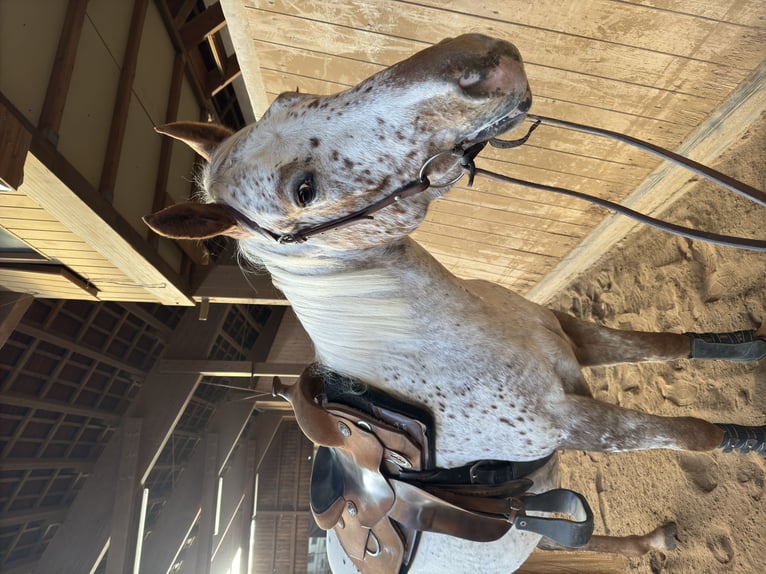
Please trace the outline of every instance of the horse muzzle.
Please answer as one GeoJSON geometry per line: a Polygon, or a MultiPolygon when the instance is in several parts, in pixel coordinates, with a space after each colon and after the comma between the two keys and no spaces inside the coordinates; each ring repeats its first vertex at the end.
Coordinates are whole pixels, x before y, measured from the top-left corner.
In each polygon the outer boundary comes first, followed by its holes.
{"type": "Polygon", "coordinates": [[[463,126],[456,144],[464,146],[487,140],[512,129],[521,123],[532,104],[532,96],[525,72],[521,55],[514,45],[506,41],[478,34],[467,34],[454,38],[445,40],[417,54],[400,64],[400,72],[419,75],[422,80],[447,82],[454,97],[453,105],[434,102],[445,115],[453,117],[455,124],[463,126]]]}

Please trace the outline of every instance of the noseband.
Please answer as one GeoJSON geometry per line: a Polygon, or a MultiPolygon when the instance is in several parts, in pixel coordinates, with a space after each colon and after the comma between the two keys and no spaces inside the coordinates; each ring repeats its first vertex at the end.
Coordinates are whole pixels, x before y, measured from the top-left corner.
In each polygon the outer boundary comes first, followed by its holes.
{"type": "Polygon", "coordinates": [[[388,206],[421,193],[430,188],[448,187],[457,183],[464,175],[468,175],[468,187],[472,187],[475,175],[479,175],[500,181],[564,195],[587,201],[616,212],[648,225],[680,236],[726,246],[757,251],[766,251],[766,241],[718,234],[694,229],[657,219],[611,201],[563,188],[526,181],[475,167],[474,160],[487,144],[500,149],[514,148],[524,144],[536,128],[542,123],[560,126],[621,141],[670,161],[745,197],[758,204],[766,206],[766,194],[744,183],[704,165],[642,140],[619,133],[565,121],[529,114],[529,118],[535,120],[525,136],[516,140],[507,141],[494,138],[465,148],[459,145],[451,150],[440,151],[426,159],[419,172],[418,177],[399,187],[386,196],[364,208],[330,221],[297,229],[285,234],[276,233],[261,226],[233,207],[224,205],[239,222],[281,244],[305,243],[310,237],[357,223],[374,219],[372,215],[388,206]],[[462,172],[448,182],[432,184],[425,173],[428,167],[434,160],[448,155],[459,161],[462,172]]]}

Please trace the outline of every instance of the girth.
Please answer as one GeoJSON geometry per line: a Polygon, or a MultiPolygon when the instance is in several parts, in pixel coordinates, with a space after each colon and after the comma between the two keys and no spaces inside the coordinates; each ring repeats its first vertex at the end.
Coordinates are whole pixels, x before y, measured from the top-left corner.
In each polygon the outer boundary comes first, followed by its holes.
{"type": "Polygon", "coordinates": [[[333,529],[346,553],[363,574],[405,573],[413,558],[420,531],[437,532],[476,541],[491,541],[500,538],[512,527],[545,535],[562,545],[571,547],[582,546],[589,540],[593,529],[593,515],[585,499],[576,492],[559,489],[536,495],[528,492],[533,482],[525,476],[547,464],[551,456],[534,462],[479,461],[454,469],[434,468],[433,420],[429,412],[374,389],[358,388],[359,384],[328,374],[319,375],[315,368],[308,367],[294,386],[285,386],[275,377],[273,392],[287,399],[293,407],[298,422],[305,435],[320,446],[315,457],[311,480],[311,509],[317,524],[325,530],[333,529]],[[528,515],[527,511],[568,514],[573,520],[528,515]]]}

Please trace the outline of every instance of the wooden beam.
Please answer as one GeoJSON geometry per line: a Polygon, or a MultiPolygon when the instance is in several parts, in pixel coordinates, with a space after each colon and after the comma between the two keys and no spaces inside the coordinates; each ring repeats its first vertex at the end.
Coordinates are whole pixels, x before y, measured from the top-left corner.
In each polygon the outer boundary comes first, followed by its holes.
{"type": "Polygon", "coordinates": [[[15,560],[12,562],[3,564],[3,574],[28,574],[33,571],[36,564],[36,559],[31,559],[29,560],[15,560]]]}
{"type": "MultiPolygon", "coordinates": [[[[173,16],[173,21],[176,28],[180,28],[188,18],[194,8],[196,4],[197,0],[182,0],[182,2],[176,11],[173,16]]],[[[166,0],[162,0],[163,2],[166,0]]]]}
{"type": "Polygon", "coordinates": [[[219,2],[216,2],[191,20],[183,24],[179,29],[180,36],[187,51],[193,50],[207,37],[219,31],[226,26],[223,10],[219,2]]]}
{"type": "MultiPolygon", "coordinates": [[[[86,475],[90,473],[96,461],[87,459],[53,458],[6,458],[3,459],[1,466],[3,471],[34,470],[55,470],[59,471],[71,469],[77,473],[86,475]]],[[[0,396],[0,400],[5,404],[4,398],[0,396]]]]}
{"type": "MultiPolygon", "coordinates": [[[[71,506],[64,522],[46,548],[35,571],[39,574],[67,574],[75,572],[91,572],[109,544],[109,535],[120,456],[119,436],[115,436],[105,447],[95,466],[91,475],[80,490],[71,506]]],[[[140,480],[144,482],[182,415],[201,379],[198,375],[177,375],[170,379],[154,369],[147,377],[125,416],[143,418],[137,470],[140,480]]],[[[197,322],[196,309],[189,309],[181,319],[164,354],[176,359],[208,355],[221,329],[228,310],[226,306],[214,306],[207,322],[197,322]]]]}
{"type": "Polygon", "coordinates": [[[252,438],[256,441],[255,462],[255,471],[258,471],[283,421],[288,420],[295,420],[290,417],[285,417],[281,413],[271,412],[260,414],[256,417],[252,433],[252,438]]]}
{"type": "Polygon", "coordinates": [[[139,492],[143,489],[138,474],[138,461],[142,419],[130,417],[124,421],[120,431],[120,457],[111,523],[109,551],[107,555],[106,574],[133,574],[134,570],[133,566],[138,535],[139,492]]]}
{"type": "MultiPolygon", "coordinates": [[[[152,208],[153,213],[167,206],[167,186],[174,139],[165,137],[161,141],[161,148],[152,208]]],[[[180,54],[175,54],[173,68],[171,72],[171,83],[168,98],[165,117],[165,123],[170,123],[177,120],[185,69],[184,60],[180,54]]],[[[157,234],[152,234],[155,239],[157,234]]]]}
{"type": "Polygon", "coordinates": [[[20,510],[4,511],[0,516],[0,528],[27,523],[35,521],[44,521],[50,523],[60,523],[64,518],[67,513],[67,506],[57,506],[55,507],[47,507],[20,510]]]}
{"type": "MultiPolygon", "coordinates": [[[[164,136],[161,140],[161,145],[153,198],[152,213],[156,212],[173,203],[167,192],[167,188],[173,148],[175,140],[164,136]]],[[[170,123],[178,120],[178,112],[185,73],[185,62],[183,56],[176,53],[171,74],[171,81],[165,117],[165,123],[170,123]]],[[[197,265],[208,265],[210,258],[209,252],[201,241],[177,241],[178,247],[197,265]]],[[[159,236],[151,230],[148,230],[148,241],[156,249],[159,242],[159,236]]]]}
{"type": "Polygon", "coordinates": [[[137,377],[144,377],[145,371],[126,362],[121,361],[95,349],[59,336],[46,329],[33,326],[25,323],[18,324],[17,330],[21,333],[52,344],[67,350],[71,350],[92,360],[97,361],[109,366],[123,371],[137,377]]]}
{"type": "MultiPolygon", "coordinates": [[[[759,120],[766,106],[766,62],[763,62],[756,70],[720,107],[693,132],[675,152],[703,164],[711,164],[725,151],[740,139],[743,133],[754,123],[759,120]]],[[[527,293],[526,297],[543,305],[567,286],[579,275],[585,272],[616,244],[639,227],[639,223],[618,215],[610,215],[545,277],[527,293]]],[[[646,178],[642,184],[622,203],[626,206],[649,215],[657,216],[686,194],[690,187],[687,183],[692,173],[670,162],[664,162],[646,178]]]]}
{"type": "Polygon", "coordinates": [[[258,509],[257,511],[256,518],[271,517],[279,517],[283,516],[294,517],[301,517],[305,516],[307,517],[311,515],[311,509],[297,510],[290,510],[258,509]]]}
{"type": "Polygon", "coordinates": [[[123,60],[120,75],[107,145],[102,168],[99,191],[107,200],[112,201],[127,123],[130,103],[145,19],[149,0],[134,0],[134,6],[123,60]]]}
{"type": "Polygon", "coordinates": [[[187,58],[187,68],[189,72],[188,76],[191,86],[200,106],[205,112],[216,120],[220,121],[214,105],[206,93],[202,84],[203,78],[196,73],[189,59],[194,53],[187,54],[183,41],[180,36],[178,28],[182,25],[185,18],[192,10],[196,0],[186,0],[175,17],[171,12],[166,0],[156,0],[156,4],[159,10],[171,40],[175,48],[177,53],[182,54],[187,58]],[[186,10],[187,6],[189,11],[181,18],[183,12],[186,10]],[[178,20],[176,23],[176,16],[178,20]]]}
{"type": "Polygon", "coordinates": [[[24,293],[0,292],[0,348],[2,348],[12,333],[20,323],[24,315],[35,298],[31,295],[24,293]]]}
{"type": "Polygon", "coordinates": [[[17,394],[3,393],[0,397],[0,402],[6,405],[34,409],[39,409],[54,412],[97,419],[103,421],[106,425],[115,426],[120,423],[120,416],[110,412],[84,407],[77,406],[67,402],[17,394]]]}
{"type": "Polygon", "coordinates": [[[73,72],[82,29],[85,19],[88,0],[69,0],[53,66],[49,80],[45,98],[38,122],[38,127],[44,135],[53,145],[57,145],[59,137],[59,131],[73,72]]]}
{"type": "Polygon", "coordinates": [[[208,72],[206,79],[206,89],[213,97],[237,78],[241,76],[241,70],[239,66],[236,54],[233,54],[226,59],[222,70],[215,69],[208,72]]]}
{"type": "Polygon", "coordinates": [[[294,377],[300,375],[307,365],[303,363],[279,363],[224,360],[180,360],[162,359],[158,365],[159,371],[165,374],[183,374],[198,373],[203,376],[236,377],[265,377],[270,378],[275,376],[286,377],[294,377]]]}
{"type": "Polygon", "coordinates": [[[0,191],[18,189],[22,184],[24,176],[24,166],[32,141],[32,134],[30,129],[0,100],[0,124],[2,128],[0,132],[0,191]]]}
{"type": "Polygon", "coordinates": [[[264,271],[255,273],[243,269],[236,265],[216,265],[210,271],[195,291],[193,297],[195,301],[200,302],[204,298],[208,298],[211,303],[217,303],[269,305],[279,305],[288,306],[289,303],[282,293],[274,287],[269,274],[264,271]]]}

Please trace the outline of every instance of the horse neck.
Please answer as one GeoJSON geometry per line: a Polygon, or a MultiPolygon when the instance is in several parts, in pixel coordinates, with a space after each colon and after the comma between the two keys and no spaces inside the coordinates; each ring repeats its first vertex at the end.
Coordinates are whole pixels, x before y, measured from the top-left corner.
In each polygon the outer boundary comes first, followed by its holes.
{"type": "Polygon", "coordinates": [[[423,354],[417,350],[425,344],[426,330],[438,330],[438,319],[431,310],[438,307],[446,289],[453,285],[456,291],[461,292],[456,279],[414,242],[408,239],[387,248],[374,248],[345,258],[301,260],[290,257],[278,259],[267,257],[263,260],[277,287],[283,291],[314,344],[319,362],[325,367],[379,386],[387,386],[381,378],[384,365],[393,363],[406,368],[406,363],[423,354]]]}

